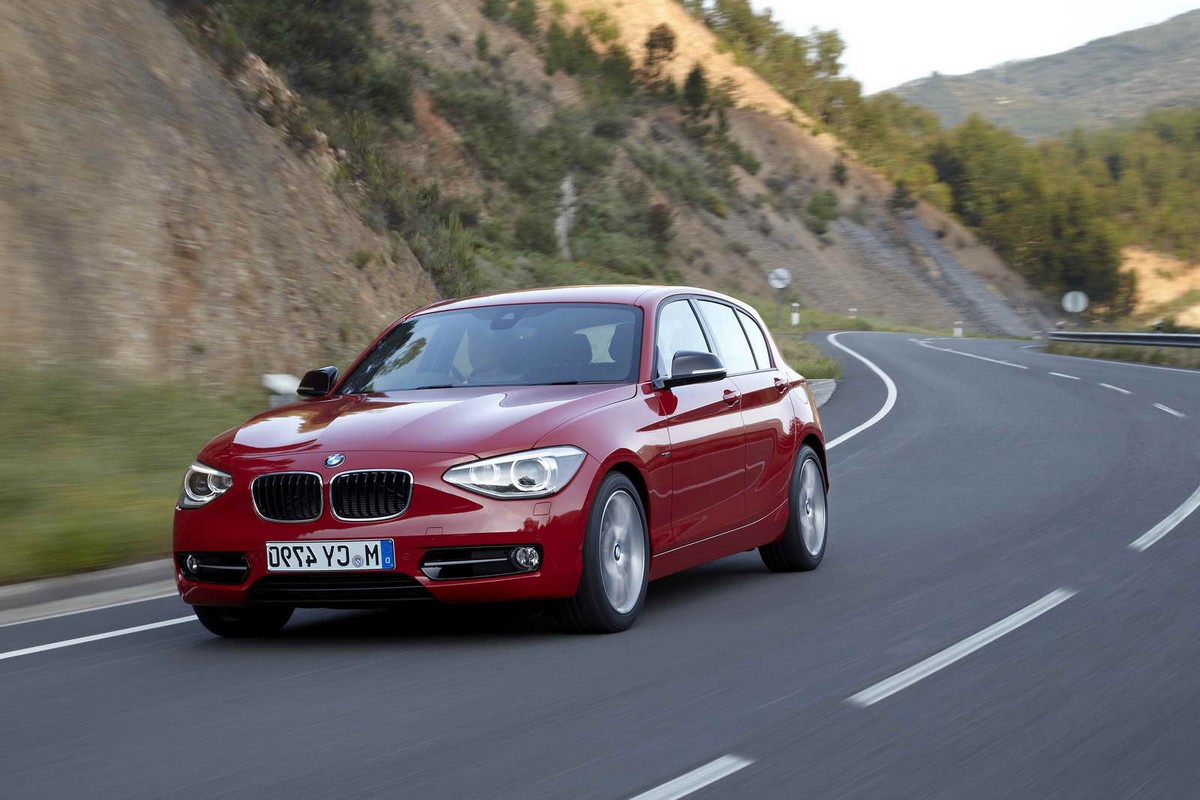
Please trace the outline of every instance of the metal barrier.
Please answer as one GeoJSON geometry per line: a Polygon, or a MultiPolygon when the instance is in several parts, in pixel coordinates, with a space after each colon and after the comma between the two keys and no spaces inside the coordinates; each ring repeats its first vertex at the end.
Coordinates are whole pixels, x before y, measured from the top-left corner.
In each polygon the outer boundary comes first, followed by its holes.
{"type": "Polygon", "coordinates": [[[1053,341],[1087,343],[1137,345],[1142,346],[1194,347],[1200,347],[1200,334],[1166,333],[1095,332],[1069,331],[1052,331],[1047,333],[1047,338],[1053,341]]]}

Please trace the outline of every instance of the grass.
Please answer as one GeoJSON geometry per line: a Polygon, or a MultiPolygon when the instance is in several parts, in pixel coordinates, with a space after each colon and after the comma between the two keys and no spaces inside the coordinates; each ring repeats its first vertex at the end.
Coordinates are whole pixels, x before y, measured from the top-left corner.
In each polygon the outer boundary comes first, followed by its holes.
{"type": "Polygon", "coordinates": [[[1150,347],[1146,346],[1061,342],[1047,342],[1046,351],[1054,354],[1127,361],[1157,365],[1171,366],[1200,369],[1200,348],[1172,347],[1150,347]]]}
{"type": "MultiPolygon", "coordinates": [[[[802,307],[799,312],[799,325],[790,326],[790,310],[787,302],[781,307],[776,303],[758,298],[745,300],[756,308],[764,320],[773,331],[782,332],[796,331],[805,332],[822,330],[835,331],[874,331],[907,333],[938,336],[949,335],[950,329],[939,330],[901,323],[877,317],[858,316],[851,318],[846,313],[824,311],[802,307]]],[[[979,335],[972,332],[971,336],[979,335]]]]}
{"type": "Polygon", "coordinates": [[[184,470],[207,440],[263,407],[262,397],[248,391],[224,396],[205,393],[188,386],[113,384],[79,371],[58,369],[54,372],[7,369],[8,378],[0,388],[0,430],[15,457],[0,460],[0,584],[102,568],[170,553],[172,514],[184,470]]]}
{"type": "Polygon", "coordinates": [[[841,366],[837,360],[824,354],[817,345],[806,340],[804,334],[798,333],[773,331],[772,335],[785,360],[790,367],[808,379],[841,378],[841,366]]]}
{"type": "Polygon", "coordinates": [[[748,300],[758,311],[771,330],[772,335],[789,366],[809,379],[841,378],[840,362],[824,354],[818,346],[807,340],[807,334],[813,331],[830,330],[847,330],[897,332],[925,335],[946,335],[950,331],[939,331],[871,317],[849,318],[846,314],[809,309],[799,310],[799,325],[790,325],[790,310],[786,305],[781,309],[777,304],[761,300],[748,300]]]}

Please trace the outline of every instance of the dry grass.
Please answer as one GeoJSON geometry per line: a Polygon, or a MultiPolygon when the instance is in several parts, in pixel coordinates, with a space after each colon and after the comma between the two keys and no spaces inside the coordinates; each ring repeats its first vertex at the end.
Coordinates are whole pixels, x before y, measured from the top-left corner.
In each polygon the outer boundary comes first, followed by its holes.
{"type": "Polygon", "coordinates": [[[1054,354],[1137,362],[1142,363],[1200,369],[1200,348],[1172,347],[1150,347],[1144,346],[1057,342],[1049,342],[1046,351],[1054,354]]]}
{"type": "Polygon", "coordinates": [[[1134,314],[1135,319],[1144,320],[1172,316],[1179,325],[1200,327],[1200,263],[1190,263],[1138,247],[1127,247],[1122,252],[1122,270],[1132,272],[1137,276],[1138,302],[1134,314]]]}

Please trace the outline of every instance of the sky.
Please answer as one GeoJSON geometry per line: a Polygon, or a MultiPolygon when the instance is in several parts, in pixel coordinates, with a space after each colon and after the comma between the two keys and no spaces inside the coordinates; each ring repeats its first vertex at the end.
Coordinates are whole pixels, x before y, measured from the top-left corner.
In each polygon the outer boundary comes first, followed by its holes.
{"type": "Polygon", "coordinates": [[[757,11],[770,6],[776,19],[794,33],[806,33],[813,27],[838,30],[847,46],[843,59],[846,74],[860,81],[867,95],[937,72],[949,75],[966,73],[1010,61],[1052,54],[1119,32],[1154,24],[1200,6],[1200,0],[1094,0],[1088,3],[1065,0],[1009,0],[985,3],[957,0],[751,0],[757,11]]]}

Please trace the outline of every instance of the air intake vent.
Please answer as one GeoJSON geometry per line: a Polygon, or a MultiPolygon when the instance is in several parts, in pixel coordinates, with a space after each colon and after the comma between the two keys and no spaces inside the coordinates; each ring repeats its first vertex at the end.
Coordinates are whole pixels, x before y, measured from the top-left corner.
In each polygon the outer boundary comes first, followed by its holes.
{"type": "Polygon", "coordinates": [[[291,472],[262,475],[255,478],[251,485],[252,498],[258,514],[265,519],[281,522],[300,522],[316,520],[322,513],[322,496],[320,476],[314,473],[291,472]]]}
{"type": "Polygon", "coordinates": [[[330,492],[334,515],[339,519],[360,521],[389,519],[401,515],[408,506],[412,489],[412,477],[410,473],[400,470],[373,470],[348,472],[337,475],[332,482],[330,492]]]}
{"type": "Polygon", "coordinates": [[[249,591],[250,604],[275,603],[301,607],[330,608],[374,608],[420,600],[432,600],[432,595],[414,578],[403,574],[355,573],[324,573],[326,574],[267,575],[252,585],[249,591]]]}

